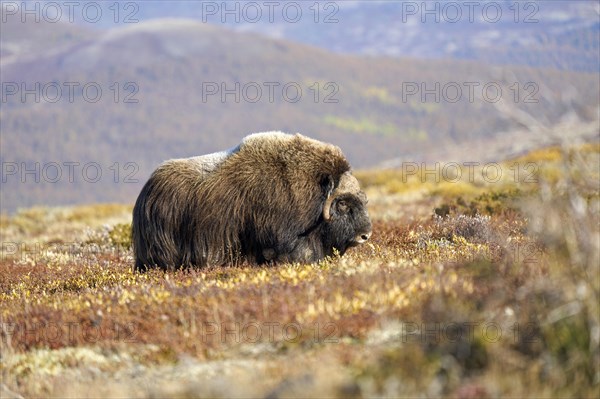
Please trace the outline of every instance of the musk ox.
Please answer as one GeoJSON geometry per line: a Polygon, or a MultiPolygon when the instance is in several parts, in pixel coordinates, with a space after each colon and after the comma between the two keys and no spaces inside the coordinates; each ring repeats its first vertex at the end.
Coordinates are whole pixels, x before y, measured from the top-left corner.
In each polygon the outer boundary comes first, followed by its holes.
{"type": "Polygon", "coordinates": [[[146,270],[149,266],[170,269],[192,266],[235,264],[245,260],[256,264],[283,262],[315,262],[333,254],[336,249],[341,255],[350,247],[366,242],[371,234],[371,224],[366,207],[367,199],[350,171],[350,165],[338,147],[297,134],[293,135],[277,132],[250,134],[236,147],[227,151],[196,157],[166,161],[155,170],[139,194],[133,212],[132,234],[136,270],[146,270]]]}

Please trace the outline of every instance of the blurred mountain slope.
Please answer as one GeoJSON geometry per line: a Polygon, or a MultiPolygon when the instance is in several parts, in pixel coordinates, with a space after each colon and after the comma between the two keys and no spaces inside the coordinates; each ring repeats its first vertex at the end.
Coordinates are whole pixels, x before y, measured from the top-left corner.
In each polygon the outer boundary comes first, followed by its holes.
{"type": "Polygon", "coordinates": [[[445,2],[385,1],[302,2],[285,1],[277,2],[270,16],[268,8],[259,2],[260,18],[254,23],[254,9],[241,2],[234,3],[227,5],[217,2],[181,1],[163,1],[141,2],[136,15],[141,21],[168,16],[193,18],[213,24],[227,26],[235,30],[257,32],[268,36],[301,42],[337,52],[378,56],[478,60],[501,65],[520,65],[592,72],[600,71],[599,53],[600,49],[600,5],[595,1],[579,0],[523,1],[517,2],[513,0],[487,1],[476,2],[445,2]],[[301,15],[295,23],[296,8],[301,6],[301,15]]]}
{"type": "Polygon", "coordinates": [[[470,61],[399,59],[334,54],[314,47],[232,30],[191,20],[168,19],[149,21],[103,31],[90,31],[72,26],[34,24],[34,30],[15,23],[2,26],[2,48],[15,48],[21,43],[49,38],[2,61],[1,162],[31,163],[68,162],[97,162],[105,173],[99,182],[69,182],[64,175],[57,183],[31,182],[32,176],[8,176],[2,190],[2,210],[14,210],[17,206],[112,201],[132,202],[149,173],[164,159],[196,155],[232,147],[247,133],[270,130],[298,131],[340,145],[355,167],[373,166],[389,159],[427,157],[427,152],[452,146],[455,159],[476,157],[465,144],[475,140],[500,139],[504,133],[523,127],[521,122],[501,110],[481,89],[486,86],[502,89],[501,102],[510,104],[551,127],[565,118],[584,123],[597,119],[599,77],[595,74],[525,67],[498,67],[470,61]],[[437,91],[422,97],[420,92],[408,96],[407,87],[437,91]],[[122,185],[125,172],[134,174],[139,181],[122,185]],[[458,101],[450,101],[456,87],[463,91],[458,101]],[[469,98],[468,83],[477,84],[473,98],[469,98]],[[115,176],[114,164],[118,162],[121,175],[115,176]],[[136,165],[131,169],[123,170],[128,161],[136,165]],[[62,30],[68,33],[49,40],[62,30]],[[37,89],[39,95],[24,92],[37,89]],[[212,96],[207,89],[220,91],[212,96]]]}

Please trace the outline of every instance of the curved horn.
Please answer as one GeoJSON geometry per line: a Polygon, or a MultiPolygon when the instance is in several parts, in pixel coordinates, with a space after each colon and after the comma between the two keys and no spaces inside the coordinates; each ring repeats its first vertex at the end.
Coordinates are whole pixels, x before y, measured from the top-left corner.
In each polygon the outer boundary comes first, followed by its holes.
{"type": "Polygon", "coordinates": [[[328,221],[331,217],[330,213],[330,209],[333,202],[335,198],[342,194],[346,193],[355,192],[359,192],[360,188],[359,184],[356,178],[352,176],[350,172],[346,172],[341,175],[338,185],[333,192],[329,195],[325,201],[323,208],[323,216],[324,220],[328,221]]]}
{"type": "Polygon", "coordinates": [[[334,198],[333,194],[330,194],[325,201],[323,208],[323,219],[326,221],[330,220],[330,208],[332,204],[334,198]]]}

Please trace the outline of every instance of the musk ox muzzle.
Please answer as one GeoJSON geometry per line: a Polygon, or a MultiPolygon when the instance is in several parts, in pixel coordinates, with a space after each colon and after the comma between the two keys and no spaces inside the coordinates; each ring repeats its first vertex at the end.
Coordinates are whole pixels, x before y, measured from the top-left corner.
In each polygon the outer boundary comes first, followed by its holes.
{"type": "Polygon", "coordinates": [[[176,269],[181,267],[234,264],[246,261],[254,264],[286,262],[316,262],[337,252],[344,254],[347,249],[366,242],[372,234],[372,226],[367,210],[367,199],[355,177],[350,173],[350,165],[339,148],[298,134],[292,135],[279,132],[251,134],[232,150],[203,156],[167,161],[155,170],[137,198],[133,213],[133,245],[136,269],[145,270],[150,267],[176,269]]]}

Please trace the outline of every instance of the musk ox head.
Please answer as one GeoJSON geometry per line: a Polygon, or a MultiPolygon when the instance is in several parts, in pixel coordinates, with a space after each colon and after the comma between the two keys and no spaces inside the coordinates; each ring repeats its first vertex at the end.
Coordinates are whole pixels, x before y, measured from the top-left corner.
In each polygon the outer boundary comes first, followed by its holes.
{"type": "Polygon", "coordinates": [[[348,172],[342,174],[336,187],[330,177],[324,185],[324,200],[321,207],[322,212],[317,223],[298,237],[293,248],[289,252],[270,248],[263,250],[264,261],[271,262],[316,262],[327,256],[332,256],[336,250],[342,256],[347,249],[364,243],[371,237],[372,227],[366,206],[368,201],[365,194],[361,191],[357,179],[348,172]]]}
{"type": "Polygon", "coordinates": [[[156,266],[165,269],[175,269],[180,267],[234,264],[243,261],[260,264],[267,262],[316,262],[338,251],[341,255],[349,248],[365,242],[371,236],[371,224],[366,207],[367,200],[356,179],[350,174],[350,165],[339,148],[298,134],[292,135],[279,132],[270,132],[247,136],[239,145],[230,151],[165,162],[153,173],[139,195],[134,208],[132,228],[136,269],[141,270],[156,266]]]}
{"type": "Polygon", "coordinates": [[[367,210],[367,197],[360,189],[358,181],[349,172],[345,172],[341,177],[338,185],[327,198],[323,206],[324,234],[328,245],[338,250],[342,254],[349,248],[364,243],[370,238],[372,230],[372,226],[367,210]]]}

